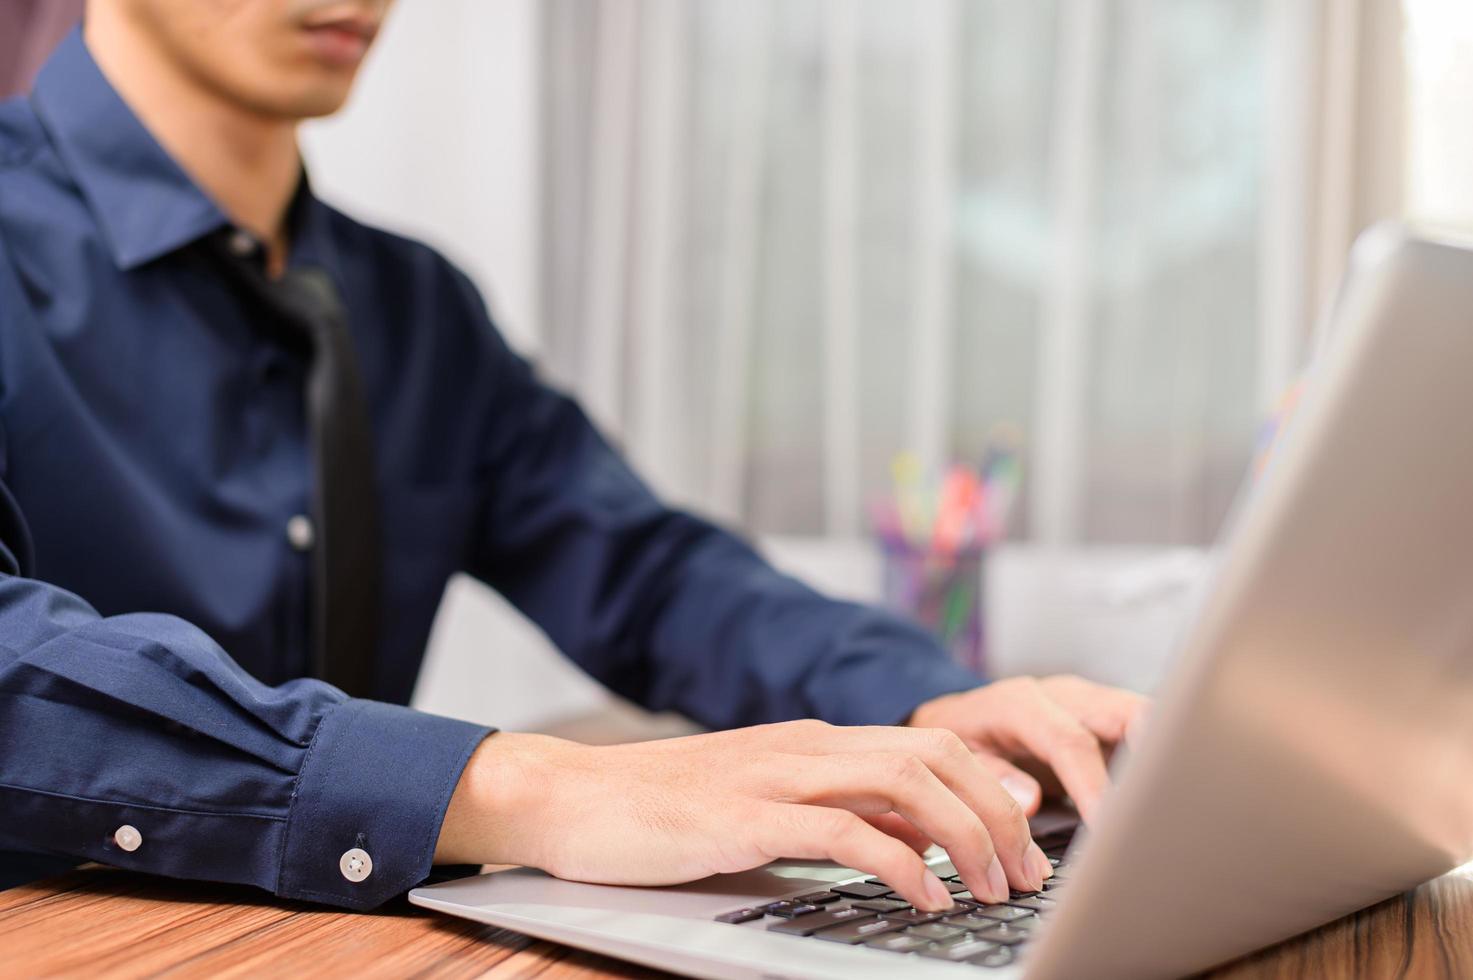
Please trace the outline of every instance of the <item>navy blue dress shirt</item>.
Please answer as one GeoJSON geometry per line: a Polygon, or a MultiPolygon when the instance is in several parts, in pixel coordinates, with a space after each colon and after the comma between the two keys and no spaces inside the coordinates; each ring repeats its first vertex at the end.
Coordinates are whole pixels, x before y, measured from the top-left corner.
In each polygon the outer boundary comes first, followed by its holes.
{"type": "Polygon", "coordinates": [[[837,723],[898,723],[921,701],[977,684],[916,627],[869,608],[829,600],[773,570],[736,536],[659,503],[568,398],[543,385],[497,333],[469,280],[428,247],[354,222],[304,191],[294,212],[290,261],[324,267],[343,295],[371,409],[383,527],[383,600],[377,623],[376,700],[358,700],[309,677],[309,510],[311,481],[301,355],[259,324],[197,254],[200,238],[229,229],[228,218],[162,149],[106,80],[75,33],[45,67],[30,98],[0,104],[0,875],[41,859],[91,860],[165,875],[254,884],[282,896],[368,909],[426,878],[444,811],[468,757],[489,729],[407,709],[432,619],[449,575],[463,569],[505,594],[581,667],[612,690],[655,709],[676,709],[714,728],[815,715],[837,723]],[[357,847],[373,859],[369,875],[344,873],[342,855],[357,847]]]}

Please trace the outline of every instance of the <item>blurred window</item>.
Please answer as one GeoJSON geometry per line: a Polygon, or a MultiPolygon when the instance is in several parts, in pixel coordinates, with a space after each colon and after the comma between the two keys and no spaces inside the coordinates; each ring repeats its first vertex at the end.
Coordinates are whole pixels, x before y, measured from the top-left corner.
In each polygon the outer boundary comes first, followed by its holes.
{"type": "Polygon", "coordinates": [[[577,389],[666,492],[762,532],[862,532],[864,501],[886,490],[891,457],[906,448],[933,462],[978,460],[1000,425],[1021,434],[1034,485],[1019,533],[1090,542],[1204,542],[1217,530],[1250,455],[1261,400],[1259,311],[1269,28],[1262,5],[1231,0],[1090,0],[1076,4],[998,0],[696,0],[553,0],[546,18],[548,229],[543,258],[546,346],[557,374],[577,389]]]}

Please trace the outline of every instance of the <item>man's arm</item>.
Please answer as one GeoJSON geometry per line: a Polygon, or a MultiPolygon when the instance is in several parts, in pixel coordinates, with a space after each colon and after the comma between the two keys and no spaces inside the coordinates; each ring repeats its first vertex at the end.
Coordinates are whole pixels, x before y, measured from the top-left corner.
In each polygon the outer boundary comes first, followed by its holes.
{"type": "Polygon", "coordinates": [[[103,618],[76,595],[27,577],[24,521],[9,491],[0,483],[0,818],[0,848],[43,853],[171,876],[257,885],[280,896],[362,909],[373,907],[422,881],[429,870],[444,811],[468,758],[487,730],[386,704],[353,700],[326,684],[306,679],[270,688],[246,674],[203,632],[175,617],[150,613],[103,618]],[[371,872],[345,876],[341,859],[356,847],[370,856],[371,872]]]}
{"type": "Polygon", "coordinates": [[[884,613],[826,599],[772,569],[738,538],[658,502],[570,399],[542,385],[492,328],[470,282],[456,273],[452,279],[475,331],[472,351],[492,392],[477,467],[486,485],[480,533],[469,568],[537,621],[568,655],[611,688],[650,707],[679,709],[711,726],[736,730],[631,746],[585,746],[537,735],[495,733],[475,753],[455,793],[436,848],[441,862],[528,865],[571,879],[627,884],[663,885],[752,868],[779,857],[830,859],[877,874],[922,908],[948,908],[951,895],[917,855],[934,841],[944,845],[973,893],[1001,902],[1011,887],[1037,889],[1050,868],[1031,840],[1022,810],[955,735],[947,732],[833,725],[810,719],[746,728],[756,722],[816,716],[848,725],[898,722],[929,697],[976,686],[978,679],[952,665],[926,634],[884,613]]]}
{"type": "MultiPolygon", "coordinates": [[[[483,525],[469,568],[534,618],[564,651],[607,686],[650,707],[679,709],[711,726],[736,730],[647,744],[589,747],[533,735],[497,734],[483,742],[456,791],[438,845],[442,861],[526,864],[574,879],[627,884],[673,883],[751,867],[779,857],[827,858],[879,875],[920,908],[945,907],[951,900],[914,852],[941,843],[973,893],[1000,902],[1011,888],[1038,889],[1051,867],[1031,839],[1021,803],[995,777],[1003,759],[983,754],[965,709],[990,688],[952,663],[925,632],[883,612],[827,599],[776,572],[735,536],[659,503],[569,399],[543,386],[495,334],[469,281],[456,274],[454,284],[477,330],[474,352],[492,393],[477,466],[485,482],[483,525]],[[955,728],[864,727],[914,721],[932,706],[955,728]],[[812,715],[849,728],[808,720],[736,727],[812,715]]],[[[1054,730],[1065,709],[1019,720],[1036,706],[1011,697],[1017,686],[995,687],[1007,696],[985,722],[1005,721],[992,735],[1054,730]]]]}

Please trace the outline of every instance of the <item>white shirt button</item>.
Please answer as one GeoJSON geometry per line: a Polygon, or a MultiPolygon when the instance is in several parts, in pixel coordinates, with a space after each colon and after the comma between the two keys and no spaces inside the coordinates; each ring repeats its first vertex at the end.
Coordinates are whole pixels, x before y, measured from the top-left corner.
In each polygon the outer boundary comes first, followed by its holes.
{"type": "Polygon", "coordinates": [[[311,519],[305,515],[299,514],[291,517],[286,524],[286,532],[287,538],[292,547],[299,551],[305,552],[312,548],[315,538],[315,530],[311,519]]]}
{"type": "Polygon", "coordinates": [[[249,232],[238,228],[229,236],[229,246],[231,253],[240,258],[245,258],[254,254],[259,246],[256,240],[249,232]]]}
{"type": "Polygon", "coordinates": [[[136,851],[142,845],[142,835],[136,828],[130,825],[122,825],[114,832],[113,841],[120,849],[126,852],[136,851]]]}
{"type": "Polygon", "coordinates": [[[370,855],[361,848],[353,848],[340,855],[340,871],[347,880],[356,883],[365,880],[372,873],[373,865],[370,855]]]}

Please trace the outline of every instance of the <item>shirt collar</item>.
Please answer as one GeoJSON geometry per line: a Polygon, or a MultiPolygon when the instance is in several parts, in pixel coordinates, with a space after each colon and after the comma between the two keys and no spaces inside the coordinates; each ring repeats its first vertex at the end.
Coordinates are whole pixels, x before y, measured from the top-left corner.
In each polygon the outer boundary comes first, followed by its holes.
{"type": "Polygon", "coordinates": [[[103,75],[87,49],[78,28],[65,39],[38,75],[32,94],[32,103],[58,154],[92,210],[117,265],[125,270],[147,263],[229,223],[223,212],[160,146],[103,75]]]}
{"type": "Polygon", "coordinates": [[[300,181],[287,215],[287,228],[289,245],[288,266],[293,267],[313,265],[332,270],[337,269],[338,257],[334,243],[331,209],[313,193],[308,175],[304,167],[300,181]]]}

